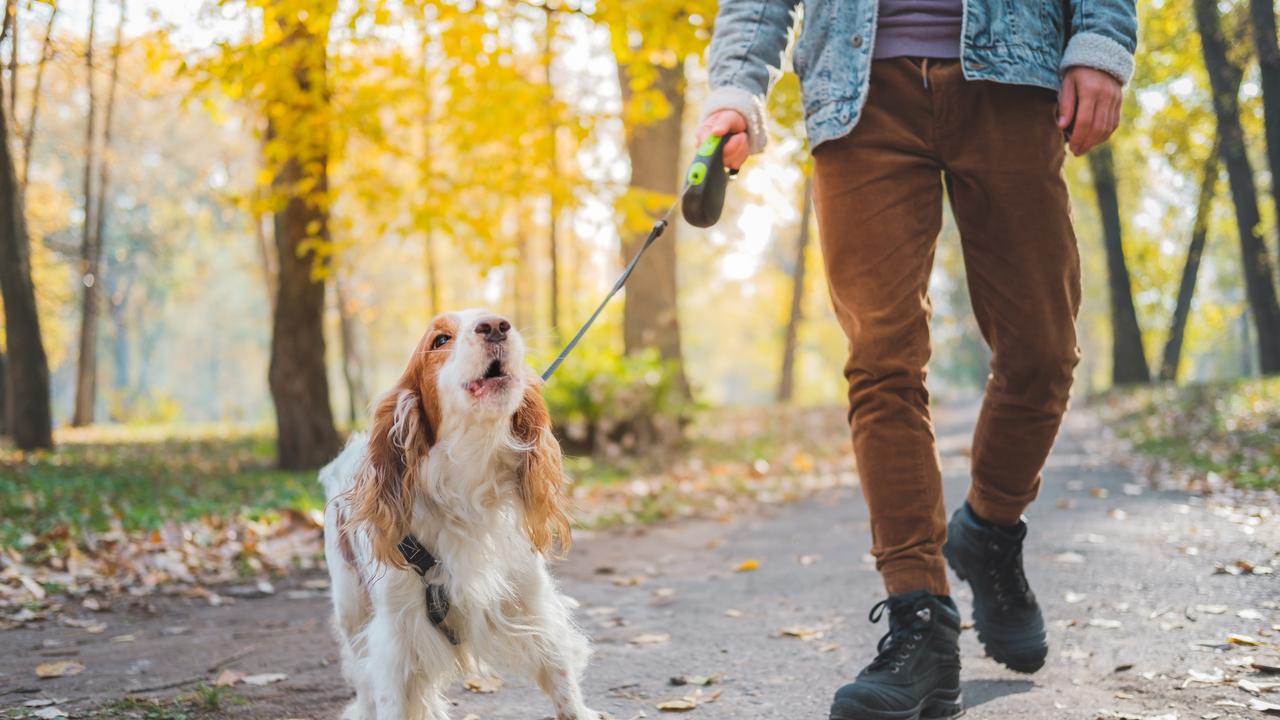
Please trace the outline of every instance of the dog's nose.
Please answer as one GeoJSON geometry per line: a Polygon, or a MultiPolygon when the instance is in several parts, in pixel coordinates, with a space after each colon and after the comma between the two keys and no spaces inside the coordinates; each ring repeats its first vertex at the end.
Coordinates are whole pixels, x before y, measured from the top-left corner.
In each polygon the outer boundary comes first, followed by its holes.
{"type": "Polygon", "coordinates": [[[505,341],[507,334],[511,329],[511,324],[505,319],[498,316],[490,316],[479,320],[475,327],[475,332],[480,335],[484,336],[485,341],[491,343],[497,343],[505,341]]]}

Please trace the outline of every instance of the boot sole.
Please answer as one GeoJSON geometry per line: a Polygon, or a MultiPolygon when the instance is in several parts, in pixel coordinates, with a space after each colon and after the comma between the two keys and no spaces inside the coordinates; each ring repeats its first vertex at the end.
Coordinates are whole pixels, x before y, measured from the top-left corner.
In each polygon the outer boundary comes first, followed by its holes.
{"type": "MultiPolygon", "coordinates": [[[[993,649],[980,630],[976,635],[989,656],[997,662],[1016,672],[1027,674],[1033,674],[1044,666],[1047,655],[1047,644],[1042,640],[1042,647],[1030,654],[1008,653],[993,649]]],[[[968,577],[959,567],[955,560],[944,545],[942,553],[951,569],[962,582],[968,582],[968,577]]]]}
{"type": "Polygon", "coordinates": [[[881,710],[864,708],[850,701],[836,700],[831,709],[830,720],[940,720],[961,717],[964,713],[960,688],[954,689],[934,689],[916,708],[900,711],[881,710]]]}

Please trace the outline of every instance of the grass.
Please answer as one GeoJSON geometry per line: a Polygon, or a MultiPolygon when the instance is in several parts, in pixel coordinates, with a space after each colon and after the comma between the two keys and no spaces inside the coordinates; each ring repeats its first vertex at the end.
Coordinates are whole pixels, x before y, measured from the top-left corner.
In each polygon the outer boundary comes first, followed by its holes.
{"type": "Polygon", "coordinates": [[[195,720],[199,718],[221,717],[220,711],[229,710],[229,706],[247,705],[248,699],[228,687],[218,687],[202,684],[189,693],[168,701],[128,697],[114,701],[94,712],[91,717],[101,720],[195,720]]]}
{"type": "Polygon", "coordinates": [[[1213,473],[1236,486],[1253,489],[1280,489],[1280,377],[1182,386],[1155,386],[1119,391],[1104,398],[1103,413],[1119,436],[1131,442],[1137,451],[1205,474],[1213,473]]]}
{"type": "Polygon", "coordinates": [[[127,531],[152,530],[171,520],[184,521],[213,516],[245,515],[255,517],[273,510],[292,508],[305,511],[323,506],[323,498],[313,472],[285,472],[274,469],[275,442],[267,432],[218,427],[182,428],[108,428],[59,433],[57,450],[50,452],[23,453],[10,449],[0,449],[0,546],[23,546],[26,534],[42,537],[68,532],[75,536],[80,530],[104,531],[117,526],[127,531]]]}
{"type": "MultiPolygon", "coordinates": [[[[56,451],[24,453],[0,446],[0,547],[26,547],[33,536],[57,547],[66,539],[117,528],[132,533],[154,530],[171,521],[181,522],[236,517],[256,519],[278,510],[292,509],[305,512],[323,507],[323,497],[314,471],[286,472],[274,469],[275,441],[268,429],[218,426],[111,426],[59,431],[56,451]]],[[[624,455],[604,461],[587,457],[566,457],[566,470],[579,484],[614,484],[690,462],[705,467],[720,463],[773,461],[791,448],[836,448],[847,453],[847,432],[838,414],[828,410],[752,408],[700,412],[686,433],[688,440],[677,457],[635,458],[624,455]]]]}

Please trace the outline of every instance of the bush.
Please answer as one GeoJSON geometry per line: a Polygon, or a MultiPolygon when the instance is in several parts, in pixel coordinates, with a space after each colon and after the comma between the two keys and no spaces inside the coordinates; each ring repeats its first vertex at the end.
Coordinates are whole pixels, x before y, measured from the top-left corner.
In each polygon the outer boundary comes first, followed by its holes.
{"type": "Polygon", "coordinates": [[[655,349],[628,356],[611,349],[583,343],[543,388],[563,448],[570,454],[585,454],[600,458],[614,458],[623,454],[651,454],[672,449],[679,444],[682,426],[693,408],[678,386],[675,363],[661,359],[655,349]]]}

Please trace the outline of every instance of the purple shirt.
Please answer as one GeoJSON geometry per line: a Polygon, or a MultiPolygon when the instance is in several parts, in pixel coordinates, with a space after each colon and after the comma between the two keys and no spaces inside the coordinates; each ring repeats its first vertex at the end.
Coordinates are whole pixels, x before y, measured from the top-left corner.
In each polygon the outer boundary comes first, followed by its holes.
{"type": "Polygon", "coordinates": [[[945,59],[959,57],[962,25],[963,0],[880,0],[873,60],[905,56],[945,59]]]}

